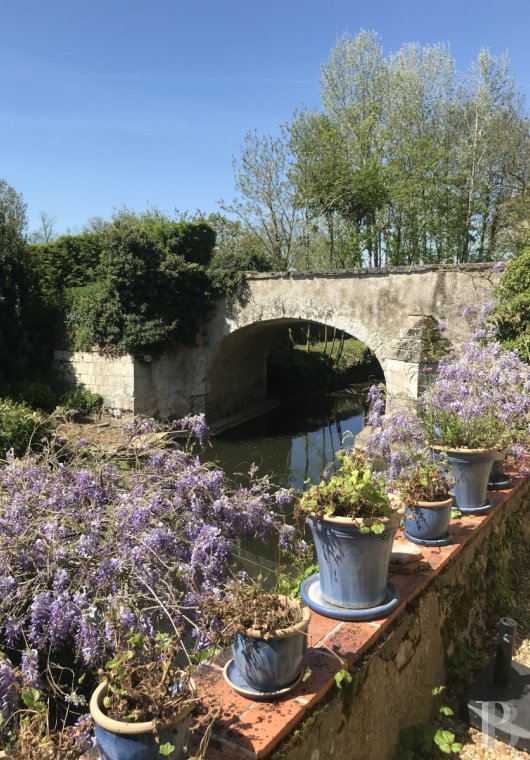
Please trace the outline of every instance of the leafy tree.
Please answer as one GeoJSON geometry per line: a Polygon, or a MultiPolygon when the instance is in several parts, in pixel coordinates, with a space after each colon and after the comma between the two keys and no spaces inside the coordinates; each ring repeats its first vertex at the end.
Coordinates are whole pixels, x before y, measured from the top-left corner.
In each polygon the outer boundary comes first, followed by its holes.
{"type": "Polygon", "coordinates": [[[496,290],[498,304],[494,318],[497,324],[500,340],[509,348],[517,348],[523,361],[530,362],[530,248],[527,248],[518,258],[508,263],[500,283],[496,290]]]}
{"type": "Polygon", "coordinates": [[[321,111],[297,113],[279,140],[248,135],[235,171],[239,197],[232,206],[224,206],[251,232],[260,237],[275,267],[406,264],[483,261],[520,253],[529,241],[530,121],[523,98],[518,94],[506,60],[482,49],[468,74],[461,75],[446,46],[407,44],[386,59],[377,33],[363,30],[355,37],[341,35],[322,69],[321,111]]]}
{"type": "Polygon", "coordinates": [[[287,270],[294,265],[296,256],[302,245],[302,239],[300,234],[301,220],[294,187],[289,177],[290,157],[286,135],[276,138],[269,136],[261,137],[250,131],[245,138],[240,158],[233,161],[236,177],[236,186],[239,196],[230,204],[221,201],[221,208],[226,212],[234,215],[260,240],[273,268],[279,270],[287,270]]]}
{"type": "Polygon", "coordinates": [[[362,30],[354,39],[348,33],[341,36],[331,53],[329,62],[322,66],[322,100],[325,111],[332,117],[347,142],[351,176],[350,195],[342,196],[346,201],[344,215],[355,226],[359,257],[365,250],[369,265],[381,266],[383,256],[379,217],[388,200],[384,171],[383,117],[385,108],[385,90],[387,79],[387,67],[378,35],[374,32],[362,30]]]}
{"type": "Polygon", "coordinates": [[[215,232],[205,223],[173,222],[157,212],[136,215],[126,211],[116,216],[112,224],[101,232],[101,257],[97,281],[70,293],[69,323],[74,346],[80,349],[98,348],[106,352],[139,354],[164,351],[174,342],[192,342],[198,328],[206,319],[214,300],[214,290],[206,269],[215,243],[215,232]]]}
{"type": "Polygon", "coordinates": [[[34,291],[34,284],[25,245],[24,233],[26,225],[26,206],[21,196],[4,180],[0,179],[0,395],[12,383],[23,376],[28,367],[30,351],[28,331],[30,319],[31,301],[34,291]]]}
{"type": "Polygon", "coordinates": [[[290,175],[297,187],[300,206],[307,210],[307,220],[317,226],[322,220],[328,237],[329,249],[328,265],[331,269],[337,264],[343,266],[361,261],[349,262],[344,254],[344,248],[341,244],[340,227],[338,220],[341,214],[346,215],[353,202],[355,191],[353,174],[349,160],[347,142],[337,124],[327,114],[311,113],[299,113],[290,127],[290,146],[295,158],[290,175]]]}

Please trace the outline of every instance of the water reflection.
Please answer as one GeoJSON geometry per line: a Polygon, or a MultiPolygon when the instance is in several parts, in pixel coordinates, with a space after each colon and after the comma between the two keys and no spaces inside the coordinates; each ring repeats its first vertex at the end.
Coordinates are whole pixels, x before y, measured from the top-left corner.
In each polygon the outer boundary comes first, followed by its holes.
{"type": "Polygon", "coordinates": [[[214,459],[230,475],[235,475],[242,479],[252,463],[258,464],[260,473],[270,475],[276,484],[301,490],[319,481],[323,470],[329,462],[333,462],[344,439],[361,431],[363,427],[364,411],[361,396],[347,391],[324,396],[285,400],[280,407],[257,419],[226,433],[213,440],[213,447],[205,452],[209,459],[214,459]]]}

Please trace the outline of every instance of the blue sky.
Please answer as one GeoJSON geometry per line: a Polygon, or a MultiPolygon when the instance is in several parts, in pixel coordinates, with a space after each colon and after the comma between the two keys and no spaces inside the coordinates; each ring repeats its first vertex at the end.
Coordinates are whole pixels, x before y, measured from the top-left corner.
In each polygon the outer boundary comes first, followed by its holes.
{"type": "Polygon", "coordinates": [[[116,0],[0,0],[0,158],[0,175],[22,194],[28,206],[29,229],[36,228],[41,210],[55,217],[57,230],[80,229],[90,216],[111,217],[113,210],[126,205],[139,211],[153,205],[170,214],[174,209],[215,211],[217,199],[234,197],[232,161],[247,131],[275,132],[279,124],[289,120],[296,107],[318,105],[320,65],[327,60],[338,35],[348,30],[354,36],[361,28],[378,30],[387,54],[409,41],[425,44],[448,42],[460,70],[465,70],[483,46],[498,54],[508,52],[519,89],[530,98],[530,65],[528,35],[530,11],[528,0],[486,1],[379,0],[371,3],[344,0],[116,0]]]}

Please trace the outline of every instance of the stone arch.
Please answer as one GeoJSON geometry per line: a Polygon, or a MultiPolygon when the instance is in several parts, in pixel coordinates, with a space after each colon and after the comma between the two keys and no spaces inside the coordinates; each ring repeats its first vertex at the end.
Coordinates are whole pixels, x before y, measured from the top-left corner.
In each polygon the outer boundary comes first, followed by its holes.
{"type": "Polygon", "coordinates": [[[246,409],[261,403],[267,399],[267,359],[273,343],[286,326],[305,323],[320,324],[327,324],[360,340],[370,348],[385,373],[385,357],[382,351],[383,342],[377,334],[370,334],[366,327],[356,320],[341,319],[335,320],[318,320],[314,315],[310,318],[284,316],[241,325],[224,336],[217,344],[207,366],[205,378],[205,407],[209,421],[213,422],[239,413],[246,409]]]}

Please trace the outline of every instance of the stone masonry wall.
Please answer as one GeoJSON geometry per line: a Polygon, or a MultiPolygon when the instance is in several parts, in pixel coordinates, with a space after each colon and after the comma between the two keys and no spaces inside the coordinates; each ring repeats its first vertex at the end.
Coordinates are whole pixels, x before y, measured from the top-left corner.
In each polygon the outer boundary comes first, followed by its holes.
{"type": "Polygon", "coordinates": [[[105,410],[117,417],[135,412],[135,395],[134,360],[129,356],[110,358],[94,352],[54,351],[54,368],[65,381],[85,386],[89,389],[100,394],[104,399],[105,410]]]}

